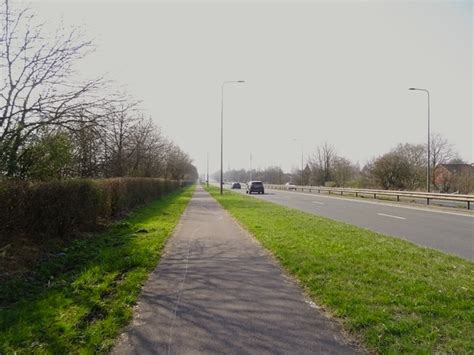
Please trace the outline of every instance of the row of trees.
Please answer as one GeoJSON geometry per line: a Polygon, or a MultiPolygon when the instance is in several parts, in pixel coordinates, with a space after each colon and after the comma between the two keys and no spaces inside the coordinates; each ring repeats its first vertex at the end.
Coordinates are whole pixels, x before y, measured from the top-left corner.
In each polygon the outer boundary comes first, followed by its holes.
{"type": "MultiPolygon", "coordinates": [[[[258,180],[273,184],[282,184],[291,179],[292,175],[284,173],[280,167],[270,167],[263,169],[257,169],[247,170],[243,169],[233,170],[229,170],[224,172],[224,181],[233,181],[246,182],[252,180],[258,180]]],[[[212,178],[217,181],[220,179],[220,170],[212,174],[212,178]]]]}
{"type": "MultiPolygon", "coordinates": [[[[88,178],[133,176],[138,177],[161,177],[169,179],[196,179],[197,173],[190,158],[179,147],[162,135],[160,130],[151,120],[143,118],[140,114],[122,109],[110,112],[108,116],[92,125],[78,122],[77,126],[69,129],[50,127],[42,128],[31,137],[26,144],[20,146],[13,170],[8,171],[6,162],[9,160],[4,159],[5,175],[21,179],[46,180],[57,178],[76,177],[88,178]]],[[[8,158],[8,151],[1,150],[4,158],[8,158]]]]}
{"type": "MultiPolygon", "coordinates": [[[[358,163],[353,163],[348,159],[338,155],[334,147],[328,143],[324,143],[316,148],[306,161],[306,165],[303,171],[296,169],[290,174],[285,174],[279,167],[272,167],[258,171],[253,171],[251,175],[253,179],[257,179],[269,183],[281,184],[288,182],[299,185],[327,186],[388,189],[401,190],[422,190],[426,189],[427,153],[426,145],[420,144],[400,144],[388,152],[370,160],[361,168],[358,163]]],[[[430,179],[433,189],[444,192],[458,191],[464,193],[472,192],[474,188],[474,174],[465,172],[461,175],[452,177],[450,181],[442,186],[436,181],[436,169],[440,164],[453,163],[460,164],[464,163],[448,141],[439,134],[433,134],[431,138],[431,150],[430,155],[431,175],[430,179]]],[[[226,181],[248,181],[251,172],[243,170],[230,170],[223,175],[226,181]]]]}
{"type": "MultiPolygon", "coordinates": [[[[314,154],[310,157],[305,171],[303,184],[332,185],[343,187],[347,186],[390,189],[401,189],[418,190],[426,187],[427,155],[427,146],[422,144],[400,144],[388,152],[372,159],[362,167],[337,154],[333,146],[326,143],[317,148],[314,154]]],[[[431,150],[430,155],[431,175],[430,179],[433,186],[437,188],[434,174],[436,165],[450,163],[463,163],[457,153],[445,138],[438,134],[432,134],[431,139],[431,150]]]]}
{"type": "Polygon", "coordinates": [[[78,80],[74,72],[75,64],[93,50],[92,42],[84,39],[79,28],[68,31],[61,27],[51,37],[43,24],[38,24],[30,9],[13,9],[7,0],[3,0],[0,16],[0,177],[43,180],[68,177],[99,177],[132,176],[160,177],[175,179],[196,179],[197,173],[190,158],[175,144],[164,136],[151,119],[146,119],[138,108],[140,104],[121,93],[103,94],[110,91],[111,83],[102,78],[90,80],[78,80]]]}

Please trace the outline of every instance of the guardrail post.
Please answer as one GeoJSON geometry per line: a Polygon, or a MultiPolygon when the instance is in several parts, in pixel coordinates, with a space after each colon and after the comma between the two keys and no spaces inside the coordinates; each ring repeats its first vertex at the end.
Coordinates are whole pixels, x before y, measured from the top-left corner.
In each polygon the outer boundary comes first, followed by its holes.
{"type": "Polygon", "coordinates": [[[320,193],[320,189],[318,189],[318,193],[320,193]]]}
{"type": "Polygon", "coordinates": [[[430,198],[427,198],[427,205],[431,204],[430,203],[430,198]]]}
{"type": "Polygon", "coordinates": [[[355,197],[358,197],[358,192],[355,192],[355,197]]]}
{"type": "Polygon", "coordinates": [[[376,199],[376,193],[372,194],[374,195],[374,199],[376,199]]]}
{"type": "Polygon", "coordinates": [[[341,197],[343,195],[343,191],[341,191],[341,197]]]}
{"type": "Polygon", "coordinates": [[[467,201],[467,209],[470,210],[470,201],[467,201]]]}

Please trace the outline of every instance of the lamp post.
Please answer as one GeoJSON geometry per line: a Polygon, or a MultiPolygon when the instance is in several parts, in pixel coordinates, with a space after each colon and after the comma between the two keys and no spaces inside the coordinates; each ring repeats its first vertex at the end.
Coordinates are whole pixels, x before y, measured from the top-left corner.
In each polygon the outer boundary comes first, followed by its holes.
{"type": "Polygon", "coordinates": [[[426,186],[427,192],[430,192],[430,140],[430,92],[426,89],[419,88],[415,88],[411,87],[413,88],[409,88],[409,90],[418,91],[422,91],[426,93],[427,95],[427,102],[428,106],[427,110],[428,116],[427,127],[428,131],[427,135],[428,135],[427,139],[428,143],[427,150],[427,188],[426,186]]]}
{"type": "Polygon", "coordinates": [[[221,150],[220,179],[220,193],[222,196],[223,192],[223,124],[224,104],[224,87],[226,84],[235,83],[244,83],[243,79],[238,81],[226,81],[222,83],[221,92],[221,150]]]}
{"type": "Polygon", "coordinates": [[[208,188],[209,186],[209,151],[207,154],[207,173],[206,184],[208,188]]]}
{"type": "Polygon", "coordinates": [[[252,153],[250,153],[250,167],[249,176],[250,174],[249,178],[249,181],[252,181],[252,153]]]}
{"type": "Polygon", "coordinates": [[[304,172],[303,168],[304,164],[304,154],[303,143],[302,139],[301,141],[295,138],[294,137],[293,141],[300,142],[301,142],[301,180],[301,186],[303,186],[304,176],[304,172]]]}

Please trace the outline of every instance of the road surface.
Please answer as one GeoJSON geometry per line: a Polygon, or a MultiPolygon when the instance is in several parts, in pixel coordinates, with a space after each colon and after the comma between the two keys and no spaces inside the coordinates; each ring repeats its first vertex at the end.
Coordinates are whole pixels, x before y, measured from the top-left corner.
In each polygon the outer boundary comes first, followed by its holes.
{"type": "MultiPolygon", "coordinates": [[[[420,207],[379,201],[339,197],[309,193],[293,192],[267,189],[264,195],[251,195],[257,198],[262,199],[279,204],[369,229],[389,235],[403,238],[420,245],[437,249],[469,259],[474,260],[474,214],[466,211],[447,211],[429,207],[420,207]]],[[[245,194],[245,184],[242,190],[234,190],[245,194]]]]}
{"type": "Polygon", "coordinates": [[[169,240],[164,253],[156,270],[152,273],[141,294],[132,324],[122,336],[121,341],[111,353],[117,354],[354,354],[360,351],[345,340],[337,323],[328,318],[303,296],[303,292],[294,281],[285,275],[272,257],[227,214],[213,198],[199,186],[196,191],[174,234],[169,240]]]}

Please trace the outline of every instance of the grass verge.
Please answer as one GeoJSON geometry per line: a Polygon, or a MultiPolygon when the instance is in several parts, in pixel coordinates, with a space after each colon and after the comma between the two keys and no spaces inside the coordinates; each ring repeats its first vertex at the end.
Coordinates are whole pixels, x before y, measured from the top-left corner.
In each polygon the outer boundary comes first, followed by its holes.
{"type": "Polygon", "coordinates": [[[364,229],[281,206],[255,198],[227,191],[221,197],[217,188],[211,187],[207,191],[268,249],[272,252],[285,268],[300,281],[312,298],[342,320],[345,328],[362,340],[368,348],[381,353],[474,353],[474,263],[457,257],[364,229]]]}
{"type": "Polygon", "coordinates": [[[132,317],[132,309],[142,285],[150,271],[156,266],[166,240],[173,230],[191,197],[194,187],[189,187],[168,195],[134,212],[127,218],[114,224],[104,232],[74,242],[60,255],[41,264],[33,279],[6,283],[0,286],[0,353],[88,353],[105,352],[111,348],[119,331],[132,317]]]}

